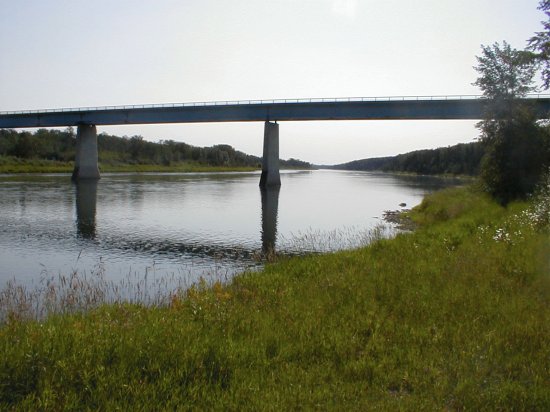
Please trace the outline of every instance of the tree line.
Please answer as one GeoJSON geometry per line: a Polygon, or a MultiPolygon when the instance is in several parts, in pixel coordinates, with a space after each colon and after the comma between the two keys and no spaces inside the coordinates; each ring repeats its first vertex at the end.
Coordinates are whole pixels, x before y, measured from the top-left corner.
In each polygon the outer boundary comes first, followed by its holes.
{"type": "Polygon", "coordinates": [[[441,148],[415,151],[395,156],[362,159],[337,165],[331,167],[335,169],[346,170],[379,171],[415,173],[420,174],[428,174],[478,175],[481,161],[484,154],[484,148],[482,142],[473,142],[441,148]]]}
{"type": "MultiPolygon", "coordinates": [[[[146,141],[142,136],[122,137],[101,132],[98,136],[99,163],[118,164],[141,164],[168,165],[190,162],[211,166],[244,167],[261,167],[261,158],[236,150],[232,146],[225,144],[216,145],[211,147],[199,147],[171,140],[164,140],[157,143],[146,141]]],[[[43,159],[70,162],[74,161],[76,148],[76,136],[73,128],[69,127],[64,130],[39,129],[33,133],[26,131],[19,131],[7,129],[0,130],[0,156],[10,156],[26,159],[43,159]]],[[[292,159],[281,161],[281,166],[289,168],[311,168],[311,164],[300,160],[292,159]]]]}

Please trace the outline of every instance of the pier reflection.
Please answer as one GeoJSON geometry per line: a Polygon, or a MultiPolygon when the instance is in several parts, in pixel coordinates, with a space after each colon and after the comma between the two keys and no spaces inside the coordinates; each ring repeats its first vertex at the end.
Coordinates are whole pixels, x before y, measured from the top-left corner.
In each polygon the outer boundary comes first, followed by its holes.
{"type": "Polygon", "coordinates": [[[97,194],[98,181],[94,179],[89,180],[82,180],[75,183],[76,187],[76,214],[77,236],[87,239],[95,239],[96,235],[96,216],[97,194]]]}
{"type": "MultiPolygon", "coordinates": [[[[164,254],[208,256],[218,256],[233,257],[249,255],[255,253],[252,249],[212,243],[200,243],[199,239],[188,239],[184,240],[164,238],[158,239],[140,236],[141,232],[128,234],[126,239],[118,239],[110,235],[101,241],[105,245],[112,244],[113,248],[141,251],[145,250],[154,251],[160,251],[164,254]]],[[[76,205],[76,221],[77,237],[95,241],[98,236],[96,225],[98,180],[82,180],[75,183],[76,205]]],[[[261,196],[261,251],[264,256],[268,256],[276,251],[276,246],[278,219],[278,208],[280,187],[260,188],[261,196]]]]}
{"type": "Polygon", "coordinates": [[[277,230],[278,208],[279,195],[280,191],[280,186],[260,188],[261,193],[262,227],[261,231],[262,251],[263,255],[269,255],[275,252],[277,230]]]}

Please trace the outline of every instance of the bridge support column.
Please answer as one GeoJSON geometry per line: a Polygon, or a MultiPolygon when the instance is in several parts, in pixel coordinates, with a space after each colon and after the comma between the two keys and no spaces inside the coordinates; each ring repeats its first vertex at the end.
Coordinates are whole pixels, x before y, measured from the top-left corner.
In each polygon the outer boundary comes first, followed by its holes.
{"type": "Polygon", "coordinates": [[[75,164],[72,176],[72,180],[89,179],[99,179],[100,175],[98,167],[98,156],[97,133],[95,125],[79,125],[77,132],[76,145],[75,164]]]}
{"type": "Polygon", "coordinates": [[[264,142],[263,149],[262,172],[260,182],[260,187],[276,186],[281,186],[279,167],[279,125],[276,123],[272,123],[266,120],[264,128],[264,142]]]}

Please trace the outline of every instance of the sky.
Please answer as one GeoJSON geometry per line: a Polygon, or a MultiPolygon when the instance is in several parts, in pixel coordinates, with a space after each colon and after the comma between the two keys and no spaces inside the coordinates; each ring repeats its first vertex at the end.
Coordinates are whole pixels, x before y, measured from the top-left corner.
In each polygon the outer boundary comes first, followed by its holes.
{"type": "MultiPolygon", "coordinates": [[[[459,95],[481,94],[473,84],[477,76],[474,67],[482,46],[504,41],[519,49],[525,48],[527,39],[542,28],[543,13],[537,9],[537,0],[150,0],[0,0],[0,111],[92,106],[288,98],[459,95]]],[[[317,164],[337,164],[357,159],[393,155],[419,149],[433,148],[473,141],[479,134],[474,121],[376,121],[280,122],[280,157],[297,158],[317,164]]],[[[98,127],[98,131],[123,136],[141,135],[149,141],[174,140],[200,146],[227,144],[247,153],[261,156],[263,146],[263,122],[144,125],[98,127]]]]}

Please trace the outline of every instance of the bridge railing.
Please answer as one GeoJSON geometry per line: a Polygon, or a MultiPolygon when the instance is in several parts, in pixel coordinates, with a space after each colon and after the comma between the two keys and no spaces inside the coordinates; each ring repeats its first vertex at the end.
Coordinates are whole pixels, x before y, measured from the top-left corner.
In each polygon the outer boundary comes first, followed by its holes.
{"type": "MultiPolygon", "coordinates": [[[[62,108],[34,110],[12,111],[0,111],[0,115],[25,114],[48,113],[80,112],[118,110],[147,109],[189,107],[220,106],[255,105],[287,104],[308,103],[328,103],[351,102],[417,101],[442,100],[475,100],[484,99],[485,97],[481,95],[435,95],[433,96],[388,96],[366,97],[348,97],[326,98],[302,98],[257,100],[236,100],[216,101],[154,104],[101,106],[90,107],[62,108]]],[[[528,94],[525,98],[534,99],[550,99],[550,94],[528,94]]]]}

